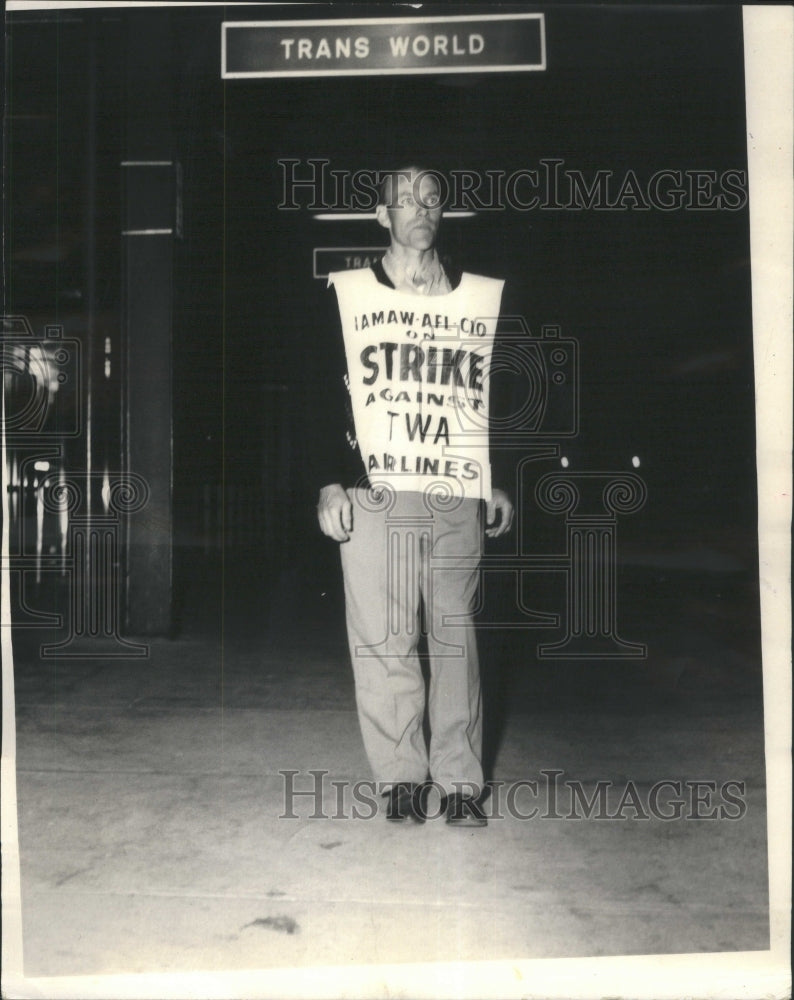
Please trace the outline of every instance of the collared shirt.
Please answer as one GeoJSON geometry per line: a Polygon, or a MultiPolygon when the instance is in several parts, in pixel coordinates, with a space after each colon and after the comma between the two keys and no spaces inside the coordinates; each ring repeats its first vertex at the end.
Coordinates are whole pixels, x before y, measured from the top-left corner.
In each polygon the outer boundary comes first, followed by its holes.
{"type": "Polygon", "coordinates": [[[453,289],[437,252],[433,250],[432,256],[424,261],[420,269],[413,269],[413,265],[407,265],[399,260],[388,250],[384,255],[382,262],[384,270],[396,289],[424,295],[438,295],[448,293],[453,289]]]}

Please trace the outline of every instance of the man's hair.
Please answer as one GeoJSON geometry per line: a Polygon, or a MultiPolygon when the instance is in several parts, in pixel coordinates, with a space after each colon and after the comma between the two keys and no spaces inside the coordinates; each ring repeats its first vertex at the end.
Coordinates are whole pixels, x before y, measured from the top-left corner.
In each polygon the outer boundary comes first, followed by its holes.
{"type": "Polygon", "coordinates": [[[427,176],[435,178],[439,184],[443,201],[448,188],[446,179],[441,171],[414,163],[408,166],[380,172],[378,187],[378,204],[388,207],[396,207],[396,181],[401,177],[410,178],[411,174],[416,176],[414,197],[421,202],[420,194],[421,180],[427,176]]]}

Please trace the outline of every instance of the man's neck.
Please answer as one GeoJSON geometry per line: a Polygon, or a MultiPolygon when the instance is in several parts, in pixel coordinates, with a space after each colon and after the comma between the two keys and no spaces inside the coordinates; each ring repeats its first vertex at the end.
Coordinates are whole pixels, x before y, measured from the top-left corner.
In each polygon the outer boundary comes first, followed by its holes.
{"type": "Polygon", "coordinates": [[[382,266],[386,275],[396,288],[406,290],[420,294],[440,294],[450,291],[451,287],[442,265],[434,248],[423,251],[400,247],[400,251],[408,251],[395,258],[394,254],[394,244],[392,244],[382,259],[382,266]]]}
{"type": "Polygon", "coordinates": [[[420,271],[437,257],[435,247],[423,250],[407,247],[401,244],[392,243],[387,252],[388,259],[401,268],[413,272],[420,271]]]}

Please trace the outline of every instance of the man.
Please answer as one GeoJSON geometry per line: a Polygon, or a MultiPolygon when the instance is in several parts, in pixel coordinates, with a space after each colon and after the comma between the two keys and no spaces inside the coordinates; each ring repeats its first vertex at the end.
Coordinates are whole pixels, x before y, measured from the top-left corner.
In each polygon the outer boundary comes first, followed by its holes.
{"type": "Polygon", "coordinates": [[[341,322],[347,397],[335,407],[347,412],[345,456],[332,445],[323,449],[319,463],[327,468],[316,509],[323,533],[340,543],[345,589],[347,627],[363,741],[376,781],[387,790],[387,819],[423,821],[428,776],[442,790],[448,824],[483,827],[487,822],[478,802],[482,789],[482,713],[480,679],[473,619],[482,543],[482,509],[485,505],[488,536],[497,537],[509,530],[514,512],[506,492],[492,486],[488,444],[489,368],[504,282],[458,271],[441,261],[436,246],[442,212],[438,174],[413,167],[387,175],[380,189],[376,216],[391,238],[383,259],[370,268],[330,274],[341,322]],[[429,747],[424,738],[425,685],[418,654],[423,609],[430,668],[428,693],[429,747]]]}

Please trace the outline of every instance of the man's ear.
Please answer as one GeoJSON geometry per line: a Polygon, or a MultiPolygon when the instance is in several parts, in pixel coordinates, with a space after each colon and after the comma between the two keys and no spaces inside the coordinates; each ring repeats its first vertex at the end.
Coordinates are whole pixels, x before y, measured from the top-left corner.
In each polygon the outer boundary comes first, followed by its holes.
{"type": "Polygon", "coordinates": [[[376,219],[383,228],[391,229],[391,226],[387,206],[380,204],[376,208],[376,219]]]}

